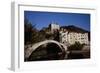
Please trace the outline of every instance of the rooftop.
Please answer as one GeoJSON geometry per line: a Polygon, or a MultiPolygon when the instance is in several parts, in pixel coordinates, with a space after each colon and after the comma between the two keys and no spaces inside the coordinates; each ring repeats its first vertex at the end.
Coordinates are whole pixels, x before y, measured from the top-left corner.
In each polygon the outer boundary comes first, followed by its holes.
{"type": "Polygon", "coordinates": [[[59,28],[63,28],[69,31],[69,32],[73,32],[82,33],[88,33],[90,32],[86,30],[75,26],[73,25],[69,25],[71,26],[62,26],[59,28]]]}

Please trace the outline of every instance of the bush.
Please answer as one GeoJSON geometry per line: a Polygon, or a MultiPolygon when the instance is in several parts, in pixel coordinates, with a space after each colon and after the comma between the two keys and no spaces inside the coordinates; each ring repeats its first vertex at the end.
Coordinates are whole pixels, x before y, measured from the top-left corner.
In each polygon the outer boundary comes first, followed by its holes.
{"type": "Polygon", "coordinates": [[[85,44],[80,44],[79,42],[75,42],[75,44],[69,46],[68,49],[69,51],[74,50],[82,50],[82,49],[84,45],[85,44]]]}

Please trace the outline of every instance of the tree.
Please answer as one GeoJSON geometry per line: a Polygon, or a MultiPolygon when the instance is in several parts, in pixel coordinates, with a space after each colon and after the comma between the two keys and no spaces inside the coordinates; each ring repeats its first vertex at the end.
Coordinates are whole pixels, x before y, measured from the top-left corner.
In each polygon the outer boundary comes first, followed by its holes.
{"type": "Polygon", "coordinates": [[[68,59],[83,59],[84,57],[82,53],[81,52],[75,53],[75,51],[78,52],[76,51],[81,51],[84,45],[85,44],[81,44],[78,42],[74,42],[76,43],[68,47],[68,49],[70,52],[68,55],[68,59]]]}
{"type": "Polygon", "coordinates": [[[32,39],[35,39],[37,35],[37,29],[36,29],[34,24],[33,26],[31,22],[28,22],[30,21],[26,18],[25,17],[24,24],[24,38],[25,42],[23,43],[27,44],[31,44],[36,41],[32,39]]]}
{"type": "Polygon", "coordinates": [[[84,45],[85,44],[80,44],[79,42],[75,42],[75,44],[69,46],[68,49],[69,51],[76,50],[82,50],[82,49],[84,45]]]}
{"type": "Polygon", "coordinates": [[[60,36],[59,38],[60,33],[59,35],[59,30],[56,30],[54,33],[54,40],[60,42],[60,36]]]}

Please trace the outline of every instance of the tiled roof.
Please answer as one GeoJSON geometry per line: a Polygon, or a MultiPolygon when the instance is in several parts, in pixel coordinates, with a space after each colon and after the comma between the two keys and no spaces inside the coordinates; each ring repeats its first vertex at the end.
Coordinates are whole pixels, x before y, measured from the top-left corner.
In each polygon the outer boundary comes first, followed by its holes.
{"type": "Polygon", "coordinates": [[[63,28],[69,31],[69,32],[73,32],[82,33],[88,33],[89,31],[83,29],[75,26],[73,25],[69,25],[71,26],[62,26],[59,28],[63,28]]]}

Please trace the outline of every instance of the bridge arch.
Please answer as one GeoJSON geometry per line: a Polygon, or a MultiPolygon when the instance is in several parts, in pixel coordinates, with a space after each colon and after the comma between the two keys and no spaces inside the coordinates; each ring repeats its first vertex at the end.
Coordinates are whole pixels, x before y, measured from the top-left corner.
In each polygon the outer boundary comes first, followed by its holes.
{"type": "MultiPolygon", "coordinates": [[[[58,48],[64,55],[66,48],[63,44],[62,44],[56,41],[52,40],[47,40],[40,42],[33,45],[32,47],[28,48],[25,52],[25,58],[29,58],[29,57],[32,53],[33,52],[39,47],[42,45],[47,44],[53,43],[54,44],[60,48],[58,48]]],[[[51,47],[51,49],[52,49],[52,48],[51,47]]]]}

